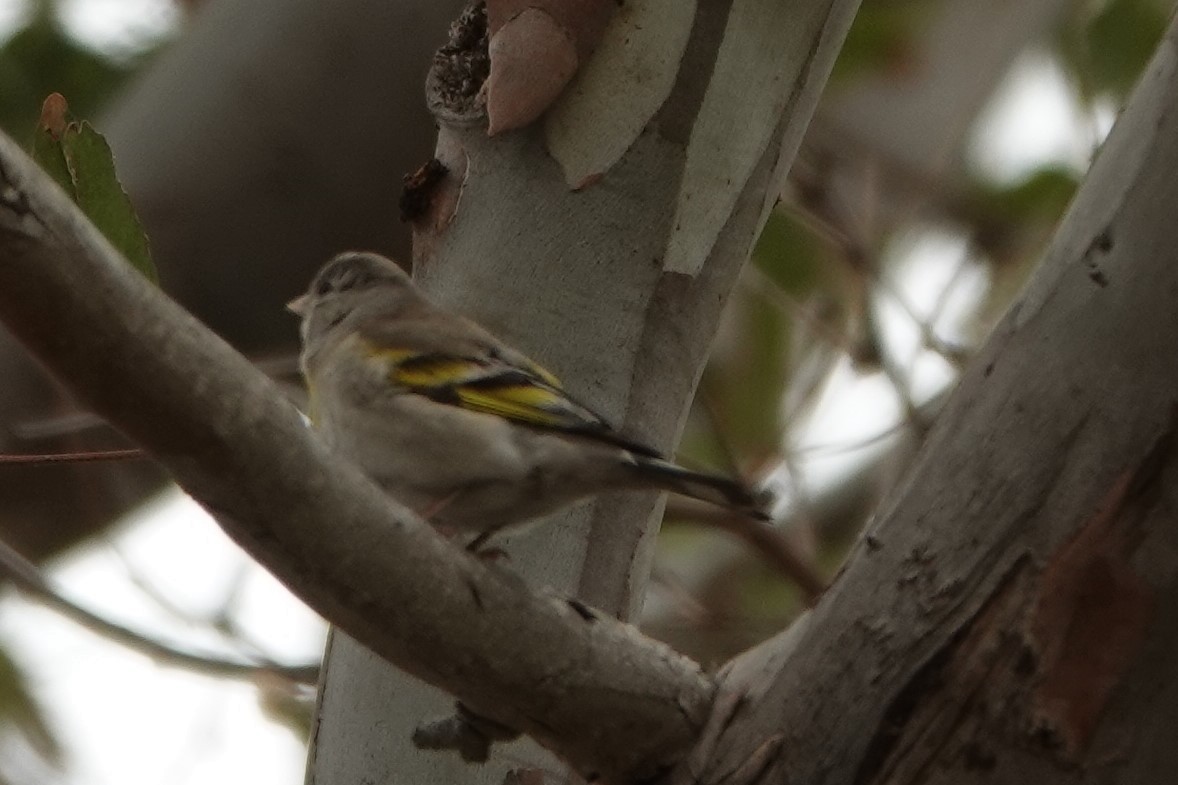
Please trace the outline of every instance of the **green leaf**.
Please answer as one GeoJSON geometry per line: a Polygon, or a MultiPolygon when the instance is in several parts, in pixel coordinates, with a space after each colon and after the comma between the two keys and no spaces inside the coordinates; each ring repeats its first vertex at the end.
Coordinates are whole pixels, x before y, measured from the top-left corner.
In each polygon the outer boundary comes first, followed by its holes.
{"type": "Polygon", "coordinates": [[[45,99],[40,120],[34,135],[32,150],[34,160],[59,183],[89,219],[124,257],[149,280],[157,283],[158,277],[151,259],[147,236],[129,198],[118,181],[112,153],[105,139],[88,122],[72,120],[65,99],[55,92],[45,99]]]}
{"type": "Polygon", "coordinates": [[[974,223],[982,228],[993,230],[996,226],[1024,226],[1031,222],[1045,222],[1053,225],[1062,215],[1078,187],[1077,176],[1065,167],[1050,165],[1035,170],[1019,181],[1009,185],[994,185],[981,182],[972,183],[967,195],[969,212],[974,218],[974,223]]]}
{"type": "Polygon", "coordinates": [[[795,387],[795,373],[811,359],[811,348],[798,339],[797,325],[803,323],[802,336],[815,329],[837,335],[841,332],[845,311],[837,306],[847,298],[839,271],[844,268],[830,242],[808,224],[782,210],[772,211],[754,250],[744,285],[736,289],[727,309],[725,321],[701,383],[696,406],[681,443],[680,457],[692,464],[719,467],[727,467],[729,453],[753,464],[779,453],[786,425],[782,401],[787,392],[801,392],[811,381],[801,373],[802,387],[795,387]]]}
{"type": "Polygon", "coordinates": [[[916,49],[924,28],[938,6],[928,0],[876,0],[863,3],[847,35],[834,67],[830,82],[836,85],[881,72],[885,74],[903,74],[918,66],[916,49]]]}
{"type": "Polygon", "coordinates": [[[825,242],[815,234],[814,230],[785,211],[775,210],[770,215],[752,253],[752,262],[775,283],[792,296],[802,299],[822,284],[825,269],[835,263],[825,242]]]}
{"type": "Polygon", "coordinates": [[[60,140],[56,139],[48,129],[39,127],[35,132],[32,148],[32,156],[35,162],[76,202],[76,195],[69,168],[60,140]]]}
{"type": "Polygon", "coordinates": [[[51,92],[56,91],[70,96],[73,108],[82,116],[91,116],[98,111],[146,58],[142,56],[113,58],[91,50],[71,38],[57,21],[52,2],[29,3],[36,8],[28,23],[0,45],[0,125],[12,136],[22,138],[37,118],[38,102],[51,92]]]}
{"type": "Polygon", "coordinates": [[[62,143],[76,193],[76,202],[93,223],[136,269],[154,283],[158,278],[151,258],[146,234],[129,198],[117,179],[112,152],[105,139],[87,121],[68,125],[62,143]]]}
{"type": "Polygon", "coordinates": [[[315,704],[313,691],[306,695],[300,694],[297,689],[292,689],[291,685],[261,682],[258,685],[258,700],[260,709],[272,721],[288,729],[301,742],[305,742],[310,736],[315,704]]]}
{"type": "Polygon", "coordinates": [[[1099,7],[1095,14],[1076,13],[1068,15],[1057,42],[1057,52],[1077,83],[1082,97],[1087,100],[1103,96],[1111,96],[1121,104],[1140,76],[1165,31],[1173,4],[1156,0],[1109,0],[1099,7]]]}
{"type": "Polygon", "coordinates": [[[1125,96],[1133,87],[1152,55],[1166,28],[1170,14],[1170,7],[1163,8],[1150,0],[1114,0],[1091,23],[1087,35],[1094,80],[1098,89],[1108,90],[1119,96],[1125,96]]]}

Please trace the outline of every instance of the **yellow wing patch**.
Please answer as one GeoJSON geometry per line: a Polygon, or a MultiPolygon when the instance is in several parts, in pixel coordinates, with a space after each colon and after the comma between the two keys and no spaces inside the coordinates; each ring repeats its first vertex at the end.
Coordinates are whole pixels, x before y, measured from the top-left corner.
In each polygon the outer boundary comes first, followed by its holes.
{"type": "Polygon", "coordinates": [[[559,409],[564,401],[556,394],[544,388],[520,385],[483,390],[475,388],[461,388],[456,391],[458,397],[464,407],[535,425],[558,426],[565,420],[560,414],[544,407],[554,407],[559,409]]]}
{"type": "Polygon", "coordinates": [[[397,384],[409,388],[459,385],[469,380],[476,367],[464,359],[439,359],[431,362],[414,363],[410,366],[403,365],[395,366],[391,372],[392,381],[397,384]]]}
{"type": "Polygon", "coordinates": [[[543,367],[529,360],[527,368],[541,378],[550,385],[557,388],[562,388],[560,380],[553,374],[543,367]]]}
{"type": "Polygon", "coordinates": [[[420,352],[408,349],[378,347],[367,341],[362,341],[362,346],[366,349],[369,356],[375,359],[392,364],[396,364],[420,355],[420,352]]]}
{"type": "Polygon", "coordinates": [[[598,415],[568,398],[554,375],[524,357],[505,357],[493,352],[484,357],[465,357],[383,347],[371,351],[369,356],[386,367],[389,381],[397,387],[429,398],[438,402],[531,425],[567,430],[592,431],[608,428],[598,415]]]}

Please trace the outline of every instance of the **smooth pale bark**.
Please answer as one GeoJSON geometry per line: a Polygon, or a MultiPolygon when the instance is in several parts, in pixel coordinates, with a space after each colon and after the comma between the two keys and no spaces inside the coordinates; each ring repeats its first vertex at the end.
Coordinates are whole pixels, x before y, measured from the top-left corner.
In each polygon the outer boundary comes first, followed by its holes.
{"type": "MultiPolygon", "coordinates": [[[[692,761],[691,782],[927,780],[953,782],[1100,781],[1167,782],[1178,761],[1170,737],[1178,704],[1173,606],[1178,594],[1178,527],[1174,527],[1175,350],[1178,346],[1178,286],[1173,225],[1178,166],[1178,34],[1173,29],[1081,193],[1042,272],[1001,328],[947,410],[917,471],[865,538],[840,582],[810,618],[727,671],[740,711],[730,723],[718,712],[710,747],[692,761]]],[[[109,257],[109,247],[69,212],[60,193],[50,196],[9,142],[1,142],[0,312],[40,355],[121,426],[150,445],[215,508],[233,509],[254,527],[236,533],[276,569],[300,565],[287,580],[342,587],[343,608],[320,604],[353,630],[375,645],[396,624],[411,639],[427,612],[455,599],[440,586],[490,576],[489,592],[510,591],[475,563],[438,560],[440,544],[425,527],[398,515],[371,485],[322,454],[268,385],[143,284],[109,257]],[[397,586],[415,596],[420,617],[387,593],[397,586]],[[398,544],[424,560],[380,561],[398,544]],[[363,548],[339,544],[360,532],[363,548]],[[373,595],[351,593],[362,583],[373,595]]],[[[524,628],[489,631],[510,648],[524,628]]],[[[458,630],[455,643],[479,643],[472,627],[458,630]]],[[[552,610],[555,629],[568,617],[552,610]]]]}
{"type": "MultiPolygon", "coordinates": [[[[776,197],[857,5],[854,1],[729,0],[694,3],[649,0],[622,5],[595,56],[541,123],[519,132],[488,138],[482,118],[446,106],[430,93],[441,124],[437,155],[451,173],[439,187],[434,207],[415,227],[415,276],[436,298],[484,323],[555,372],[573,390],[630,434],[665,450],[674,447],[723,305],[776,197]]],[[[307,781],[321,785],[342,782],[500,782],[508,768],[549,764],[513,750],[475,771],[452,756],[413,750],[406,741],[416,723],[450,711],[450,699],[421,688],[338,634],[330,647],[307,781]]],[[[649,494],[613,495],[554,519],[550,524],[505,545],[512,568],[532,583],[556,587],[612,614],[630,618],[641,604],[661,502],[649,494]]]]}
{"type": "MultiPolygon", "coordinates": [[[[427,158],[433,136],[431,117],[421,104],[421,74],[458,4],[455,0],[342,0],[329,4],[292,0],[208,0],[175,45],[160,54],[98,124],[112,142],[121,176],[143,215],[168,291],[235,345],[264,351],[293,346],[294,326],[279,307],[327,256],[348,245],[406,254],[409,232],[393,219],[401,174],[427,158]]],[[[932,29],[964,45],[917,44],[924,67],[878,85],[890,98],[881,102],[856,86],[860,75],[825,98],[807,135],[851,153],[832,111],[855,118],[856,150],[890,149],[892,143],[909,145],[904,161],[948,145],[926,143],[925,134],[951,129],[935,123],[920,123],[921,135],[890,132],[916,115],[912,107],[927,84],[954,83],[942,92],[939,107],[977,105],[975,90],[987,93],[998,72],[993,66],[1018,49],[1009,41],[1034,36],[1060,0],[1033,0],[976,21],[972,4],[957,2],[928,10],[937,16],[920,35],[927,39],[932,29]]],[[[160,474],[137,465],[88,464],[6,468],[0,491],[0,534],[27,555],[40,559],[92,534],[163,481],[160,474]]],[[[111,434],[77,427],[73,403],[59,395],[21,349],[0,333],[0,448],[7,452],[60,452],[122,444],[111,434]]],[[[891,182],[884,207],[897,203],[891,182]]],[[[965,122],[952,122],[952,131],[959,134],[965,122]]]]}
{"type": "MultiPolygon", "coordinates": [[[[970,0],[945,0],[920,7],[904,39],[903,67],[884,67],[832,82],[820,101],[789,179],[797,194],[804,190],[809,198],[800,200],[873,251],[898,228],[919,217],[937,218],[947,194],[956,190],[979,113],[1006,77],[1012,63],[1028,47],[1044,39],[1073,6],[1061,0],[1025,0],[1004,5],[1000,14],[991,5],[970,0]]],[[[907,472],[940,406],[930,401],[888,440],[885,449],[865,459],[853,473],[810,493],[782,525],[812,527],[833,542],[854,535],[883,498],[907,472]]],[[[696,596],[723,576],[749,569],[758,557],[745,548],[707,548],[678,572],[684,589],[696,596]]],[[[679,614],[647,613],[642,625],[662,640],[678,641],[684,633],[679,614]]],[[[902,383],[898,393],[907,396],[907,368],[892,359],[892,377],[902,383]]],[[[888,301],[868,275],[863,278],[872,295],[888,301]]],[[[853,330],[850,343],[865,339],[853,330]]],[[[722,643],[728,634],[719,630],[715,635],[722,643]]],[[[843,307],[856,308],[853,299],[843,307]]]]}
{"type": "Polygon", "coordinates": [[[717,728],[706,755],[696,755],[692,783],[717,783],[742,767],[748,781],[824,783],[1169,783],[1178,767],[1178,748],[1171,741],[1178,719],[1178,467],[1178,257],[1174,220],[1178,204],[1178,30],[1172,27],[1072,206],[1041,268],[973,365],[939,420],[915,469],[859,544],[840,579],[798,630],[762,647],[719,703],[743,697],[740,714],[717,728]]]}

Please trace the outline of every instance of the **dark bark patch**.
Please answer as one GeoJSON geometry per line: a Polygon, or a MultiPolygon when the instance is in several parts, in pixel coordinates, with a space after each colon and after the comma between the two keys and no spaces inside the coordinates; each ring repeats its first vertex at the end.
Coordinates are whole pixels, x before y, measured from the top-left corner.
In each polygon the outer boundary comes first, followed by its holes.
{"type": "Polygon", "coordinates": [[[987,772],[993,770],[997,762],[997,757],[993,750],[975,741],[966,745],[963,751],[963,765],[968,770],[987,772]]]}
{"type": "Polygon", "coordinates": [[[456,702],[455,715],[437,720],[424,722],[415,729],[412,736],[414,746],[422,750],[456,750],[465,762],[472,763],[482,763],[488,760],[492,743],[511,741],[519,737],[519,732],[497,721],[484,716],[468,708],[461,702],[456,702]]]}
{"type": "Polygon", "coordinates": [[[1092,243],[1092,248],[1101,253],[1106,254],[1113,250],[1114,244],[1111,229],[1106,227],[1103,231],[1099,233],[1092,243]]]}
{"type": "Polygon", "coordinates": [[[503,780],[503,785],[545,785],[546,780],[543,770],[535,768],[521,768],[509,770],[503,780]]]}
{"type": "Polygon", "coordinates": [[[486,118],[481,90],[490,72],[486,7],[484,2],[476,2],[466,8],[450,28],[448,40],[435,54],[427,80],[427,102],[434,115],[452,122],[477,122],[486,118]]]}
{"type": "Polygon", "coordinates": [[[951,647],[943,647],[916,672],[888,707],[875,735],[865,753],[854,781],[858,785],[873,781],[896,749],[920,703],[927,693],[940,690],[942,682],[942,673],[951,653],[951,647]]]}
{"type": "MultiPolygon", "coordinates": [[[[407,182],[406,194],[411,187],[416,191],[414,199],[422,211],[410,220],[413,232],[414,272],[419,273],[418,265],[427,265],[437,256],[440,243],[459,210],[469,170],[469,159],[458,135],[444,130],[439,134],[435,160],[413,174],[406,180],[413,179],[413,183],[407,182]]],[[[402,203],[402,216],[406,211],[403,196],[402,203]]]]}
{"type": "Polygon", "coordinates": [[[1030,585],[1030,559],[1017,559],[996,582],[985,603],[950,636],[907,681],[888,706],[861,761],[854,781],[857,785],[885,781],[922,781],[930,765],[944,766],[954,762],[963,769],[984,770],[996,762],[983,736],[988,718],[995,713],[995,707],[1008,705],[1008,697],[1018,689],[1014,675],[1022,640],[1010,632],[1023,622],[1030,585]]]}
{"type": "Polygon", "coordinates": [[[579,615],[585,621],[591,623],[597,620],[595,612],[578,599],[569,597],[566,601],[569,607],[579,615]]]}
{"type": "Polygon", "coordinates": [[[1100,269],[1098,257],[1104,256],[1112,251],[1114,244],[1111,229],[1106,227],[1090,243],[1084,255],[1084,260],[1088,269],[1088,277],[1101,288],[1107,287],[1109,279],[1106,273],[1100,269]]]}
{"type": "Polygon", "coordinates": [[[1052,556],[1042,575],[1031,631],[1037,646],[1041,679],[1032,697],[1037,739],[1047,739],[1060,756],[1071,759],[1085,751],[1111,694],[1141,646],[1153,609],[1153,589],[1133,571],[1130,561],[1139,538],[1138,523],[1147,511],[1153,487],[1169,453],[1169,435],[1159,441],[1137,468],[1123,474],[1105,497],[1096,513],[1052,556]]]}
{"type": "Polygon", "coordinates": [[[403,178],[403,187],[399,202],[401,220],[405,222],[416,222],[429,212],[436,189],[448,172],[447,167],[435,157],[403,178]]]}

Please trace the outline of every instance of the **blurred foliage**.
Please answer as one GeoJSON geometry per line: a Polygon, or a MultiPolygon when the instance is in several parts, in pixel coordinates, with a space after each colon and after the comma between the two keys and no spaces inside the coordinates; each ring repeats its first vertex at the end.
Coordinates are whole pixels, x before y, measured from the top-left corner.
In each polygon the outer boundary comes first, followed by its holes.
{"type": "Polygon", "coordinates": [[[997,320],[1025,283],[1079,186],[1079,178],[1075,172],[1062,166],[1049,165],[1033,171],[1015,183],[1002,185],[974,180],[970,183],[957,216],[971,230],[973,243],[989,262],[990,284],[978,316],[982,322],[991,323],[997,320]]]}
{"type": "MultiPolygon", "coordinates": [[[[1007,309],[1043,255],[1083,176],[1072,168],[1048,162],[1014,182],[998,182],[958,165],[928,181],[907,179],[910,171],[889,171],[890,160],[873,161],[870,148],[845,152],[851,166],[876,167],[876,178],[862,181],[875,194],[840,194],[826,170],[794,188],[816,187],[822,231],[814,231],[803,218],[810,202],[773,212],[753,254],[757,274],[747,275],[734,295],[687,430],[683,449],[692,461],[744,470],[789,460],[791,398],[805,401],[816,397],[827,377],[807,377],[805,359],[824,348],[844,358],[857,344],[856,335],[885,275],[878,257],[894,238],[920,224],[965,237],[971,263],[984,265],[989,277],[986,292],[969,319],[971,336],[983,337],[1007,309]],[[873,200],[891,200],[893,188],[901,202],[909,198],[920,207],[909,211],[870,208],[873,200]]],[[[650,631],[708,661],[720,660],[783,626],[805,606],[799,596],[755,554],[716,556],[717,542],[732,536],[676,525],[660,541],[660,558],[668,568],[690,577],[678,591],[689,592],[699,607],[684,608],[678,623],[664,619],[650,631]]],[[[1049,40],[1082,105],[1098,98],[1123,103],[1164,33],[1173,5],[1161,0],[1107,0],[1073,4],[1063,11],[1049,40]]],[[[846,84],[867,75],[905,73],[940,6],[930,0],[864,0],[831,78],[846,84]]],[[[822,574],[834,575],[857,535],[857,526],[831,527],[828,521],[812,521],[804,511],[792,513],[785,530],[810,542],[799,545],[822,574]]],[[[822,368],[828,373],[835,361],[829,359],[822,368]]]]}
{"type": "Polygon", "coordinates": [[[1075,81],[1082,99],[1110,98],[1120,107],[1153,54],[1173,11],[1173,3],[1163,0],[1108,0],[1095,6],[1094,12],[1083,10],[1066,16],[1057,41],[1057,52],[1066,69],[1075,81]]]}
{"type": "MultiPolygon", "coordinates": [[[[1068,73],[1074,78],[1083,98],[1111,97],[1118,105],[1123,102],[1155,50],[1174,9],[1170,0],[1101,0],[1094,3],[1075,3],[1071,12],[1063,14],[1056,40],[1056,50],[1068,73]]],[[[935,0],[864,0],[848,34],[830,78],[837,83],[846,83],[867,74],[883,73],[890,74],[902,73],[916,66],[914,50],[919,44],[926,24],[939,7],[935,0]]]]}
{"type": "Polygon", "coordinates": [[[744,546],[732,540],[729,534],[675,520],[659,537],[659,566],[652,591],[667,604],[667,611],[643,622],[643,632],[667,643],[708,667],[713,667],[780,630],[805,608],[804,596],[795,586],[761,560],[736,558],[744,546]],[[678,585],[679,576],[691,585],[678,585]]]}
{"type": "Polygon", "coordinates": [[[116,173],[112,152],[104,137],[87,122],[71,119],[64,97],[54,92],[44,101],[41,118],[34,135],[32,154],[35,161],[52,176],[114,247],[137,269],[151,281],[158,282],[158,276],[151,259],[147,236],[128,196],[121,186],[116,173]]]}
{"type": "Polygon", "coordinates": [[[42,100],[53,91],[71,96],[76,111],[83,116],[93,116],[143,62],[143,57],[126,60],[116,59],[88,49],[67,35],[56,19],[54,3],[44,1],[36,3],[29,23],[0,47],[0,128],[19,141],[28,141],[35,126],[42,100]]]}
{"type": "Polygon", "coordinates": [[[923,26],[937,6],[935,0],[864,0],[849,31],[832,73],[831,80],[837,83],[847,82],[867,74],[879,73],[902,73],[913,67],[913,50],[919,43],[923,26]]]}
{"type": "Polygon", "coordinates": [[[828,242],[811,227],[801,222],[796,216],[779,210],[771,213],[753,250],[752,261],[769,279],[784,291],[796,297],[805,297],[813,293],[816,288],[829,282],[829,270],[834,257],[828,242]]]}
{"type": "Polygon", "coordinates": [[[1079,186],[1077,174],[1063,166],[1050,165],[1034,170],[1012,184],[999,184],[975,179],[969,183],[956,215],[970,230],[974,242],[995,266],[1018,265],[1028,250],[1036,252],[1060,219],[1079,186]]]}
{"type": "MultiPolygon", "coordinates": [[[[29,679],[5,649],[0,646],[0,738],[15,733],[42,762],[56,769],[62,765],[63,751],[45,714],[29,687],[29,679]]],[[[4,761],[15,756],[3,748],[12,742],[6,742],[0,749],[0,782],[13,775],[5,769],[4,761]]]]}
{"type": "Polygon", "coordinates": [[[73,120],[61,95],[67,91],[80,114],[94,114],[144,61],[144,56],[129,60],[110,57],[86,48],[67,35],[57,21],[55,3],[43,0],[36,2],[30,20],[0,48],[0,126],[17,140],[31,140],[31,156],[51,175],[115,247],[149,280],[158,281],[144,229],[116,176],[112,152],[106,141],[88,122],[73,120]]]}
{"type": "Polygon", "coordinates": [[[979,235],[1001,234],[1003,229],[1028,223],[1054,223],[1062,214],[1074,195],[1079,183],[1076,173],[1068,168],[1056,165],[1049,165],[1035,170],[1013,184],[1003,185],[977,181],[970,184],[971,191],[968,197],[975,215],[979,235]]]}
{"type": "Polygon", "coordinates": [[[813,347],[813,320],[822,320],[824,330],[837,336],[841,331],[840,320],[846,315],[837,308],[818,307],[817,303],[832,304],[845,301],[835,252],[821,235],[789,212],[774,210],[753,251],[752,262],[760,276],[745,276],[745,284],[735,292],[700,388],[691,425],[684,440],[683,452],[694,461],[715,466],[728,466],[732,455],[742,455],[755,465],[777,457],[785,429],[783,401],[787,385],[806,352],[813,347]]]}
{"type": "MultiPolygon", "coordinates": [[[[920,215],[907,215],[866,232],[859,226],[831,227],[862,247],[840,247],[792,211],[774,210],[754,250],[752,270],[735,292],[681,448],[687,462],[746,470],[783,461],[793,418],[819,393],[835,362],[854,344],[852,325],[862,322],[880,275],[873,256],[914,221],[943,222],[966,236],[991,271],[990,288],[979,321],[994,322],[1029,275],[1079,183],[1074,172],[1046,165],[1011,186],[973,180],[964,171],[948,171],[943,182],[916,185],[924,200],[920,215]]],[[[805,607],[800,592],[729,534],[695,527],[672,527],[660,541],[660,558],[684,576],[684,609],[672,622],[662,619],[649,631],[707,662],[716,662],[782,628],[805,607]]],[[[93,116],[150,54],[129,60],[95,52],[71,39],[56,21],[53,3],[41,1],[28,24],[0,47],[0,126],[22,141],[31,138],[42,98],[55,91],[68,95],[80,116],[93,116]]],[[[1056,55],[1084,101],[1107,98],[1123,102],[1164,31],[1173,4],[1159,0],[1106,0],[1069,6],[1053,36],[1056,55]]],[[[931,0],[864,0],[831,76],[841,84],[870,75],[908,73],[939,4],[931,0]]],[[[0,725],[14,728],[50,762],[60,759],[60,749],[16,665],[0,649],[0,725]]],[[[825,528],[808,520],[790,520],[788,534],[799,551],[809,555],[822,573],[833,576],[854,539],[853,527],[825,528]]],[[[258,683],[258,701],[268,716],[305,740],[313,706],[306,696],[284,684],[258,683]]],[[[76,195],[77,161],[41,129],[35,133],[44,166],[76,195]]],[[[880,167],[878,200],[885,201],[913,184],[889,182],[886,167],[880,167]]],[[[102,155],[104,145],[77,125],[75,142],[102,155]]],[[[871,150],[845,153],[871,158],[871,150]]]]}
{"type": "Polygon", "coordinates": [[[259,680],[257,698],[260,709],[267,718],[290,731],[300,743],[305,743],[310,735],[315,705],[315,695],[314,691],[278,678],[271,681],[259,680]]]}

